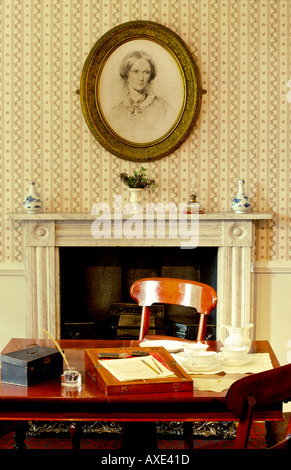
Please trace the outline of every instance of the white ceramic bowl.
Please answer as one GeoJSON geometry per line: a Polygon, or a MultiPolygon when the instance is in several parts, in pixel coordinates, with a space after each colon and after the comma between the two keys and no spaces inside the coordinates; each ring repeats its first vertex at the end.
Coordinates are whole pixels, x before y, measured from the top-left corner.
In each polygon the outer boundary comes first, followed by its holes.
{"type": "Polygon", "coordinates": [[[215,359],[217,353],[214,351],[192,351],[192,353],[188,355],[193,365],[202,366],[207,366],[213,363],[215,359]]]}
{"type": "Polygon", "coordinates": [[[247,355],[248,351],[248,348],[246,347],[225,346],[224,346],[221,349],[222,354],[225,359],[232,361],[241,361],[245,359],[247,355]]]}
{"type": "Polygon", "coordinates": [[[195,342],[197,343],[192,342],[194,343],[185,343],[183,344],[183,348],[185,353],[190,355],[194,352],[199,352],[207,350],[209,346],[208,345],[201,342],[195,342]]]}

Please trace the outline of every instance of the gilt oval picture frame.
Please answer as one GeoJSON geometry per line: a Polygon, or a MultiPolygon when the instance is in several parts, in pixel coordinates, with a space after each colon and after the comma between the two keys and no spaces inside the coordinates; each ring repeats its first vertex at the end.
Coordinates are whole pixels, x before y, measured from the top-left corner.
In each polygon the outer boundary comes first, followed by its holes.
{"type": "Polygon", "coordinates": [[[156,23],[145,21],[134,21],[117,26],[105,34],[93,47],[86,60],[82,71],[80,89],[81,105],[85,120],[91,132],[100,144],[111,153],[127,160],[143,162],[161,158],[171,153],[185,141],[196,123],[200,112],[202,91],[199,72],[191,52],[178,35],[166,27],[156,23]]]}

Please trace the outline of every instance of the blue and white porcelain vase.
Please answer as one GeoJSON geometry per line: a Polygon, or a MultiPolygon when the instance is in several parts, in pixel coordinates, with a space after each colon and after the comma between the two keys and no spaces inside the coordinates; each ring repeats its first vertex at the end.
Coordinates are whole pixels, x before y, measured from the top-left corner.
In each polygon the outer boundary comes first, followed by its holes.
{"type": "Polygon", "coordinates": [[[245,186],[245,180],[242,179],[238,181],[238,192],[237,194],[232,201],[232,209],[237,213],[246,213],[250,211],[251,207],[251,205],[248,197],[246,196],[245,191],[244,184],[245,186]]]}
{"type": "Polygon", "coordinates": [[[42,207],[42,201],[41,201],[39,196],[35,191],[35,183],[30,181],[29,186],[29,190],[28,194],[24,200],[23,202],[23,206],[26,212],[29,213],[37,213],[41,211],[42,207]]]}

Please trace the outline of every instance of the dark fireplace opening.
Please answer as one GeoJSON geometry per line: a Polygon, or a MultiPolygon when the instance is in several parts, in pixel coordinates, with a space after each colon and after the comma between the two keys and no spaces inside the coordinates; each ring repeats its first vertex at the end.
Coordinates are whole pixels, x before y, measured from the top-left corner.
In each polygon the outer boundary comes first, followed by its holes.
{"type": "MultiPolygon", "coordinates": [[[[182,249],[178,247],[117,247],[68,247],[60,248],[60,295],[61,317],[61,338],[89,339],[138,338],[138,334],[141,308],[137,306],[130,296],[129,290],[131,285],[135,280],[147,277],[166,277],[179,278],[199,281],[211,285],[216,291],[217,285],[217,248],[210,248],[182,249]]],[[[151,334],[165,334],[187,339],[196,339],[199,318],[194,309],[179,306],[155,305],[152,309],[150,330],[151,334]]],[[[216,309],[208,317],[207,339],[216,340],[216,309]]]]}

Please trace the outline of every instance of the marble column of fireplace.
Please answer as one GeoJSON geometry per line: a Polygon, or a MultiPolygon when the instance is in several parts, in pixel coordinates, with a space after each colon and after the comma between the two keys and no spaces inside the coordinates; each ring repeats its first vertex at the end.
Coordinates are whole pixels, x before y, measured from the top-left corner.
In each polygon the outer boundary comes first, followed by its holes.
{"type": "MultiPolygon", "coordinates": [[[[91,228],[96,216],[86,213],[42,213],[36,214],[15,213],[6,214],[6,218],[12,220],[21,220],[23,224],[23,236],[26,291],[26,331],[27,337],[36,338],[44,337],[43,328],[47,330],[56,338],[60,338],[60,280],[59,247],[127,246],[181,246],[181,237],[169,238],[168,225],[170,221],[166,221],[166,228],[164,238],[156,232],[152,233],[152,237],[130,238],[122,237],[122,230],[116,230],[104,238],[93,238],[91,228]],[[121,234],[118,239],[117,233],[121,234]]],[[[218,247],[217,272],[217,292],[218,296],[217,315],[217,329],[222,324],[229,324],[235,326],[243,325],[252,321],[251,296],[251,275],[253,236],[255,221],[271,219],[273,214],[267,213],[261,213],[237,214],[232,212],[199,214],[199,247],[218,247]]],[[[126,220],[122,219],[114,223],[124,224],[126,220]]],[[[72,259],[72,270],[74,264],[72,259]]]]}

